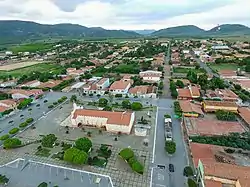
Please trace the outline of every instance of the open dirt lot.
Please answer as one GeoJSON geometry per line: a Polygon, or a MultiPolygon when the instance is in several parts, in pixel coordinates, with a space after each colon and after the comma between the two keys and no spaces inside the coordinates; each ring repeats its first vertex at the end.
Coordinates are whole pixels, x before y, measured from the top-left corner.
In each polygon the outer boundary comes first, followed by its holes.
{"type": "Polygon", "coordinates": [[[44,63],[44,61],[25,61],[23,62],[15,63],[6,65],[0,66],[0,70],[5,71],[9,71],[17,69],[26,67],[31,66],[37,64],[44,63]]]}

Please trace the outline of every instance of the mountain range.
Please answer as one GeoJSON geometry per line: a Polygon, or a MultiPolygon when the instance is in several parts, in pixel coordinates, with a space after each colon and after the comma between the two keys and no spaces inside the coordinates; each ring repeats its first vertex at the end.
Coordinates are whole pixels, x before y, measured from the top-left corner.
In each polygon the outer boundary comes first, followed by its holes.
{"type": "Polygon", "coordinates": [[[11,43],[12,41],[19,42],[27,39],[32,40],[46,38],[52,38],[56,37],[63,38],[123,38],[152,37],[195,37],[228,36],[233,36],[250,35],[250,28],[246,26],[238,24],[226,24],[215,27],[207,31],[193,25],[189,25],[173,27],[162,29],[157,31],[153,30],[136,30],[132,31],[122,30],[107,30],[103,28],[99,27],[87,27],[75,24],[57,24],[53,25],[41,24],[33,22],[13,20],[11,21],[4,20],[0,22],[0,43],[11,43]]]}

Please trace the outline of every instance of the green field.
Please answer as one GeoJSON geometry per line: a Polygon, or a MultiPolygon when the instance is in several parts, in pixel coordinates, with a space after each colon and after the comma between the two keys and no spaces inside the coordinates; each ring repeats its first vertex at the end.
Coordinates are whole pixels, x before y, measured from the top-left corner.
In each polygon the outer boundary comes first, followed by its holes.
{"type": "Polygon", "coordinates": [[[51,63],[40,63],[42,64],[38,64],[31,66],[30,66],[23,68],[17,69],[10,71],[0,71],[0,76],[6,76],[11,75],[13,77],[19,77],[23,75],[27,75],[31,73],[32,72],[37,71],[42,73],[49,72],[54,72],[56,74],[61,72],[62,68],[63,67],[57,64],[51,63]]]}
{"type": "Polygon", "coordinates": [[[231,64],[227,63],[223,64],[225,63],[221,64],[211,64],[209,65],[212,69],[216,71],[225,70],[235,70],[235,71],[240,67],[236,64],[231,64]]]}
{"type": "Polygon", "coordinates": [[[50,43],[35,43],[31,44],[26,44],[15,46],[10,47],[9,50],[15,53],[22,52],[30,52],[43,51],[49,49],[51,49],[52,48],[54,44],[50,43]]]}
{"type": "Polygon", "coordinates": [[[174,67],[173,69],[173,73],[189,73],[187,72],[191,70],[197,73],[201,73],[205,71],[202,69],[187,68],[179,67],[174,67]]]}

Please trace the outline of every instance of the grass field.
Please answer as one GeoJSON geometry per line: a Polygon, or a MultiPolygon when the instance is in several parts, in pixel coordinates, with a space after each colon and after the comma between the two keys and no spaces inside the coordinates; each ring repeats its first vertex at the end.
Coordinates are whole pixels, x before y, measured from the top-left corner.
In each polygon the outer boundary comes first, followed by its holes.
{"type": "Polygon", "coordinates": [[[197,73],[200,73],[204,72],[203,69],[199,69],[189,68],[178,67],[174,67],[173,70],[174,73],[188,73],[189,70],[191,70],[197,73]]]}
{"type": "Polygon", "coordinates": [[[237,70],[239,66],[236,64],[232,64],[227,63],[223,64],[211,64],[209,65],[212,69],[216,71],[225,70],[235,70],[236,71],[237,70]]]}
{"type": "Polygon", "coordinates": [[[42,64],[38,64],[31,66],[22,68],[13,70],[11,71],[0,71],[0,75],[2,76],[6,76],[10,75],[14,77],[19,77],[23,75],[26,75],[32,72],[37,71],[43,73],[48,72],[52,72],[56,73],[61,72],[62,68],[60,65],[51,63],[40,63],[42,64]]]}
{"type": "Polygon", "coordinates": [[[15,53],[22,52],[32,52],[41,51],[45,50],[50,49],[54,46],[53,45],[52,43],[35,43],[31,44],[27,44],[15,46],[10,47],[9,50],[15,53]]]}
{"type": "Polygon", "coordinates": [[[24,62],[17,63],[6,65],[0,66],[0,71],[9,71],[17,69],[23,68],[37,64],[45,63],[42,61],[26,61],[24,62]]]}

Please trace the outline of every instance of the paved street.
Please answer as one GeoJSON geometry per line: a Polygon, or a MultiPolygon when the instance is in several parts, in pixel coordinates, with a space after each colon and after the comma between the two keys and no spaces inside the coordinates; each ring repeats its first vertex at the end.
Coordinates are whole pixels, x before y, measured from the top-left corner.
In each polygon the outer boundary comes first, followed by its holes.
{"type": "Polygon", "coordinates": [[[186,166],[188,162],[186,149],[183,138],[182,133],[181,125],[179,120],[174,118],[174,112],[172,107],[174,100],[170,99],[169,82],[170,73],[170,69],[168,64],[170,59],[170,48],[169,46],[168,53],[166,56],[165,67],[164,89],[163,94],[157,103],[158,109],[156,121],[155,145],[154,152],[152,176],[152,187],[184,187],[187,185],[185,184],[186,180],[183,174],[183,170],[185,166],[186,166]],[[172,128],[173,138],[176,143],[176,153],[171,156],[167,154],[164,148],[165,147],[164,122],[164,116],[166,113],[170,114],[172,118],[172,128]],[[175,169],[173,173],[169,172],[169,164],[173,164],[175,169]],[[163,166],[166,168],[159,168],[159,166],[163,166]]]}
{"type": "Polygon", "coordinates": [[[15,127],[18,127],[20,123],[24,122],[25,120],[29,118],[33,118],[35,122],[37,120],[46,113],[52,110],[47,107],[55,101],[56,101],[63,96],[65,96],[65,95],[69,97],[70,94],[66,93],[56,92],[48,92],[44,97],[44,98],[37,100],[38,101],[27,108],[23,110],[18,112],[15,114],[11,116],[6,118],[7,119],[0,120],[0,136],[5,135],[3,134],[8,134],[9,130],[10,130],[15,127]],[[46,103],[44,103],[45,98],[46,99],[49,101],[46,103]],[[40,104],[39,108],[35,105],[40,104]],[[30,107],[33,110],[29,111],[30,107]],[[10,124],[10,121],[14,121],[12,122],[10,124]]]}

